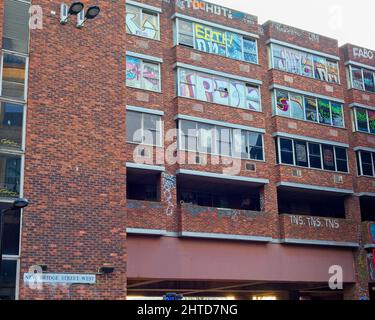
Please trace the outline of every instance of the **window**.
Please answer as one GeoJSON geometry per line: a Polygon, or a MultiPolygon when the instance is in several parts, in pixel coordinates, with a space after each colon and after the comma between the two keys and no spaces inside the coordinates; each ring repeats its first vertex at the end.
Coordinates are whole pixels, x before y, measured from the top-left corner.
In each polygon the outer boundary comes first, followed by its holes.
{"type": "Polygon", "coordinates": [[[293,165],[294,163],[294,158],[293,141],[289,139],[280,138],[279,141],[280,145],[280,149],[281,163],[284,164],[289,164],[293,165]]]}
{"type": "Polygon", "coordinates": [[[306,53],[301,51],[273,44],[271,46],[273,68],[283,71],[321,80],[332,83],[339,83],[339,69],[337,61],[328,60],[323,57],[306,53]]]}
{"type": "Polygon", "coordinates": [[[189,121],[183,120],[179,121],[180,135],[180,149],[182,150],[194,152],[199,152],[231,157],[232,156],[246,159],[262,161],[264,160],[263,149],[263,138],[262,134],[243,130],[189,121]]]}
{"type": "Polygon", "coordinates": [[[126,29],[127,33],[144,37],[152,39],[160,40],[159,19],[159,14],[155,12],[131,5],[126,5],[126,29]]]}
{"type": "Polygon", "coordinates": [[[355,107],[357,108],[354,108],[355,128],[357,132],[358,131],[368,133],[375,134],[375,111],[367,109],[355,107]]]}
{"type": "Polygon", "coordinates": [[[351,83],[351,88],[371,92],[375,92],[375,84],[374,80],[375,74],[373,71],[358,67],[353,66],[349,66],[350,79],[351,83]]]}
{"type": "Polygon", "coordinates": [[[318,99],[280,90],[276,90],[275,94],[276,102],[274,105],[276,106],[276,115],[289,117],[295,119],[317,122],[328,125],[343,128],[344,126],[344,122],[343,107],[341,103],[331,101],[323,99],[318,99]]]}
{"type": "Polygon", "coordinates": [[[25,100],[25,91],[26,69],[26,57],[19,56],[14,54],[7,53],[3,53],[2,62],[2,72],[1,95],[4,97],[11,98],[19,100],[25,100]]]}
{"type": "Polygon", "coordinates": [[[374,153],[370,152],[363,151],[359,151],[357,152],[357,156],[359,171],[359,175],[364,176],[368,176],[373,177],[375,176],[374,172],[375,166],[374,161],[375,157],[374,153]]]}
{"type": "Polygon", "coordinates": [[[126,59],[126,85],[130,87],[138,88],[153,91],[159,92],[161,90],[160,83],[160,64],[156,63],[149,62],[135,57],[127,56],[126,59]]]}
{"type": "MultiPolygon", "coordinates": [[[[19,256],[20,230],[20,226],[21,210],[14,210],[4,214],[4,222],[3,245],[3,255],[15,256],[19,256]]],[[[0,203],[0,210],[4,209],[9,208],[9,204],[5,203],[0,203]]]]}
{"type": "Polygon", "coordinates": [[[177,19],[177,26],[178,30],[177,35],[177,44],[187,46],[208,53],[224,56],[232,59],[246,61],[252,63],[258,63],[257,41],[253,39],[244,37],[239,34],[208,26],[203,24],[190,22],[185,20],[177,19]]]}
{"type": "Polygon", "coordinates": [[[22,149],[22,141],[23,119],[23,106],[17,104],[4,102],[0,102],[0,147],[6,148],[17,149],[22,149]]]}
{"type": "Polygon", "coordinates": [[[19,156],[8,155],[4,154],[0,154],[0,198],[15,198],[19,196],[20,186],[20,177],[21,161],[21,157],[19,156]]]}
{"type": "Polygon", "coordinates": [[[248,83],[238,81],[217,76],[180,68],[178,71],[178,92],[179,96],[208,102],[256,111],[261,111],[261,103],[260,90],[259,86],[248,83]]]}
{"type": "Polygon", "coordinates": [[[127,141],[131,143],[145,144],[147,145],[160,146],[162,145],[161,136],[161,117],[156,115],[130,111],[128,111],[126,116],[127,128],[127,141]]]}
{"type": "Polygon", "coordinates": [[[160,202],[160,182],[161,176],[160,172],[149,171],[145,170],[127,168],[127,180],[126,178],[127,185],[127,199],[132,200],[144,201],[155,202],[160,202]]]}
{"type": "Polygon", "coordinates": [[[277,143],[278,163],[288,165],[292,165],[302,167],[329,170],[327,171],[348,172],[348,161],[346,148],[323,144],[309,142],[279,137],[276,141],[277,143]]]}
{"type": "Polygon", "coordinates": [[[308,143],[309,149],[309,154],[310,166],[311,168],[322,169],[322,164],[321,149],[320,144],[312,143],[308,143]]]}
{"type": "Polygon", "coordinates": [[[16,290],[17,268],[17,260],[3,260],[2,262],[2,266],[0,274],[0,300],[15,300],[16,298],[16,290]]]}
{"type": "Polygon", "coordinates": [[[4,16],[3,33],[3,49],[7,50],[26,54],[28,53],[29,39],[29,12],[30,4],[24,2],[12,0],[5,0],[4,16]]]}

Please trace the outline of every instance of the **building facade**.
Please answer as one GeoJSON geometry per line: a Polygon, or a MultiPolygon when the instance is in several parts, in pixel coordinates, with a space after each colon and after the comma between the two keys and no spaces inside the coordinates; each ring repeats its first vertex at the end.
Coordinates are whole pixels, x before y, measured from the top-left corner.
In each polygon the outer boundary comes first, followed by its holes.
{"type": "Polygon", "coordinates": [[[137,297],[161,297],[168,292],[178,292],[188,298],[209,297],[249,299],[369,299],[374,297],[375,196],[375,51],[350,44],[339,47],[337,40],[272,21],[260,25],[256,16],[198,0],[82,1],[85,5],[100,5],[101,14],[80,29],[73,15],[65,25],[60,24],[60,1],[3,0],[0,5],[1,62],[0,103],[1,208],[6,208],[16,197],[28,197],[31,206],[21,212],[13,212],[5,216],[4,251],[0,283],[0,299],[129,299],[137,297]],[[23,277],[37,266],[44,266],[45,272],[56,274],[96,274],[95,284],[45,284],[35,289],[23,277]],[[113,267],[113,273],[106,275],[97,272],[102,266],[113,267]],[[343,285],[343,289],[331,290],[329,281],[343,285]]]}

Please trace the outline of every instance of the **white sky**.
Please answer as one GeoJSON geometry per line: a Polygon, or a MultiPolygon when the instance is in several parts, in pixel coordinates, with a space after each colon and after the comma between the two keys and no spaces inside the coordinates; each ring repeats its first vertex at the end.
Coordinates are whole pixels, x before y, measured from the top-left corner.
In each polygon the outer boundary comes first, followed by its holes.
{"type": "Polygon", "coordinates": [[[314,0],[310,1],[302,0],[205,0],[207,1],[257,16],[261,25],[268,20],[272,20],[309,31],[336,39],[338,39],[340,46],[346,43],[351,43],[360,46],[375,50],[375,0],[314,0]]]}

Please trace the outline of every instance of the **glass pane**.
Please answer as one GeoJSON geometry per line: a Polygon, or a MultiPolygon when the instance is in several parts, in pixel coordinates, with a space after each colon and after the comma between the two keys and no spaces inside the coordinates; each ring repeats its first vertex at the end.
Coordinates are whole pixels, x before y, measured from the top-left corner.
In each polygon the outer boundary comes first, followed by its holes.
{"type": "Polygon", "coordinates": [[[315,168],[321,169],[322,168],[321,159],[321,154],[320,145],[318,144],[313,143],[309,143],[310,164],[310,167],[315,168]]]}
{"type": "Polygon", "coordinates": [[[363,90],[364,89],[363,85],[362,70],[362,69],[351,66],[352,72],[352,87],[355,89],[363,90]]]}
{"type": "Polygon", "coordinates": [[[213,127],[209,125],[199,124],[199,151],[205,153],[212,153],[213,151],[214,127],[213,129],[213,127]]]}
{"type": "Polygon", "coordinates": [[[357,122],[357,127],[358,131],[367,132],[369,131],[368,126],[367,117],[367,113],[365,109],[356,108],[355,110],[356,114],[357,122]]]}
{"type": "Polygon", "coordinates": [[[371,176],[375,175],[374,174],[372,162],[371,153],[369,152],[361,152],[361,157],[362,171],[362,175],[371,176]]]}
{"type": "Polygon", "coordinates": [[[250,159],[257,160],[264,160],[263,155],[263,141],[262,136],[261,134],[249,132],[248,135],[248,139],[249,139],[248,143],[250,152],[250,159]]]}
{"type": "Polygon", "coordinates": [[[259,111],[261,110],[260,99],[260,92],[259,87],[250,85],[247,84],[245,88],[246,92],[247,105],[248,109],[255,111],[259,111]]]}
{"type": "Polygon", "coordinates": [[[3,54],[3,70],[2,79],[3,77],[2,86],[2,95],[7,97],[24,100],[25,98],[25,88],[26,62],[26,58],[10,54],[3,54]]]}
{"type": "Polygon", "coordinates": [[[144,10],[143,11],[142,18],[143,36],[153,39],[159,39],[158,15],[159,14],[151,12],[144,10]]]}
{"type": "Polygon", "coordinates": [[[289,97],[287,92],[278,90],[276,92],[276,114],[279,115],[286,116],[290,116],[290,112],[289,97]]]}
{"type": "Polygon", "coordinates": [[[126,32],[132,34],[136,35],[140,35],[142,36],[141,19],[141,8],[134,6],[130,5],[126,5],[126,32]]]}
{"type": "Polygon", "coordinates": [[[348,172],[347,153],[345,148],[335,147],[337,172],[338,171],[343,172],[348,172]]]}
{"type": "Polygon", "coordinates": [[[328,100],[320,99],[318,99],[319,120],[320,123],[331,125],[330,103],[328,100]]]}
{"type": "Polygon", "coordinates": [[[294,164],[293,155],[293,142],[292,140],[280,138],[280,147],[281,159],[281,163],[285,164],[289,164],[293,165],[294,164]]]}
{"type": "Polygon", "coordinates": [[[273,67],[280,70],[285,71],[286,69],[286,63],[285,52],[284,48],[280,47],[281,46],[272,45],[273,61],[273,67]]]}
{"type": "Polygon", "coordinates": [[[181,137],[182,139],[181,144],[181,148],[184,150],[189,150],[196,151],[197,149],[197,125],[195,122],[185,121],[181,121],[181,137]]]}
{"type": "Polygon", "coordinates": [[[286,48],[284,49],[286,64],[286,71],[289,72],[296,74],[301,74],[301,56],[300,52],[290,49],[286,48]]]}
{"type": "Polygon", "coordinates": [[[4,16],[3,33],[3,48],[12,51],[22,53],[28,53],[29,38],[29,12],[30,4],[24,3],[19,1],[9,0],[5,0],[4,16]]]}
{"type": "Polygon", "coordinates": [[[331,107],[332,115],[333,125],[339,127],[344,127],[344,123],[342,105],[340,104],[335,102],[331,102],[331,107]]]}
{"type": "Polygon", "coordinates": [[[226,36],[225,31],[223,31],[206,26],[199,24],[195,23],[195,34],[196,44],[195,48],[202,51],[209,53],[218,54],[224,56],[226,55],[226,40],[225,42],[226,36]]]}
{"type": "Polygon", "coordinates": [[[318,121],[317,108],[317,104],[316,99],[310,98],[305,98],[305,104],[306,120],[317,122],[318,121]]]}
{"type": "MultiPolygon", "coordinates": [[[[18,210],[9,212],[4,215],[4,222],[3,245],[3,255],[12,255],[16,256],[19,255],[20,228],[20,218],[21,214],[20,210],[18,210]]],[[[1,210],[9,208],[9,204],[1,203],[0,208],[1,210]]]]}
{"type": "Polygon", "coordinates": [[[126,115],[127,137],[127,141],[129,142],[142,143],[142,114],[137,112],[132,112],[128,111],[126,115]]]}
{"type": "Polygon", "coordinates": [[[2,267],[0,275],[0,300],[15,300],[16,283],[17,265],[17,261],[4,260],[2,263],[2,267]]]}
{"type": "Polygon", "coordinates": [[[159,81],[160,77],[159,72],[159,65],[157,64],[143,62],[143,88],[147,90],[155,91],[159,91],[159,81]]]}
{"type": "Polygon", "coordinates": [[[178,24],[179,34],[179,44],[186,45],[190,47],[194,47],[193,28],[193,23],[179,19],[178,21],[179,25],[178,24]]]}
{"type": "Polygon", "coordinates": [[[219,154],[225,156],[231,156],[231,129],[222,127],[217,127],[216,138],[218,142],[219,154]]]}
{"type": "Polygon", "coordinates": [[[375,134],[375,111],[372,111],[368,110],[368,115],[369,125],[370,133],[371,133],[375,134]]]}
{"type": "Polygon", "coordinates": [[[143,134],[145,138],[145,142],[146,144],[155,145],[160,145],[160,117],[155,115],[144,114],[143,116],[144,126],[144,130],[143,134]]]}
{"type": "Polygon", "coordinates": [[[243,39],[244,51],[244,60],[249,62],[256,63],[258,62],[257,53],[257,42],[253,40],[247,39],[243,39]]]}
{"type": "Polygon", "coordinates": [[[368,91],[375,92],[374,75],[372,71],[364,70],[363,69],[364,82],[365,90],[368,91]]]}
{"type": "Polygon", "coordinates": [[[230,105],[234,107],[243,108],[247,108],[248,106],[246,96],[246,86],[244,83],[236,82],[231,80],[230,83],[230,105]]]}
{"type": "Polygon", "coordinates": [[[318,79],[325,81],[328,81],[327,67],[327,63],[326,59],[322,57],[314,56],[314,70],[315,78],[318,79]]]}
{"type": "Polygon", "coordinates": [[[213,78],[214,84],[213,101],[218,104],[229,105],[229,81],[225,79],[216,77],[213,78]]]}
{"type": "Polygon", "coordinates": [[[126,85],[131,87],[140,88],[141,88],[141,84],[142,62],[140,59],[128,56],[126,58],[126,85]]]}
{"type": "Polygon", "coordinates": [[[324,145],[322,146],[323,154],[323,165],[325,170],[335,171],[334,153],[333,146],[324,145]]]}
{"type": "Polygon", "coordinates": [[[301,55],[302,59],[302,75],[313,78],[314,76],[314,71],[313,56],[309,54],[302,53],[301,55]]]}
{"type": "Polygon", "coordinates": [[[196,93],[198,101],[199,100],[210,102],[214,102],[213,98],[214,86],[213,76],[200,73],[198,74],[197,75],[197,82],[196,89],[197,87],[196,93]]]}
{"type": "Polygon", "coordinates": [[[227,57],[232,58],[230,59],[242,60],[242,36],[234,33],[228,32],[226,32],[226,39],[227,53],[227,57]]]}
{"type": "Polygon", "coordinates": [[[338,64],[337,62],[327,61],[328,79],[329,82],[334,83],[339,83],[339,71],[338,64]]]}
{"type": "Polygon", "coordinates": [[[6,103],[4,102],[0,104],[0,146],[5,148],[20,149],[22,148],[22,139],[23,117],[23,106],[11,103],[6,103]]]}
{"type": "Polygon", "coordinates": [[[180,83],[180,95],[184,97],[192,98],[196,98],[195,88],[196,79],[196,75],[194,71],[192,71],[184,69],[180,69],[179,71],[180,83]]]}
{"type": "Polygon", "coordinates": [[[0,154],[0,197],[9,198],[15,198],[19,196],[20,183],[20,179],[21,157],[19,156],[15,156],[0,154]]]}
{"type": "Polygon", "coordinates": [[[297,119],[304,120],[304,113],[303,100],[303,96],[294,94],[290,94],[290,98],[291,114],[292,118],[297,119]]]}
{"type": "Polygon", "coordinates": [[[299,141],[295,141],[295,149],[296,165],[299,166],[308,167],[308,166],[307,147],[306,142],[299,141]]]}

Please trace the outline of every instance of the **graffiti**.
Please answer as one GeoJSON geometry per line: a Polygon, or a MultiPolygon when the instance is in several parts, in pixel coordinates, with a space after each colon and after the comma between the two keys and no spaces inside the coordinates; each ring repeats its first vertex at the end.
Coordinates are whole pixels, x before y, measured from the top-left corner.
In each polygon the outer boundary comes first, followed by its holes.
{"type": "Polygon", "coordinates": [[[272,45],[273,67],[280,70],[321,80],[333,83],[339,83],[339,74],[338,63],[333,61],[328,61],[322,57],[313,55],[277,45],[272,45]]]}
{"type": "Polygon", "coordinates": [[[126,22],[126,26],[127,32],[131,34],[149,38],[152,39],[159,39],[158,20],[158,15],[151,14],[143,12],[142,8],[138,8],[127,4],[126,22]]]}
{"type": "Polygon", "coordinates": [[[163,192],[166,204],[167,204],[166,213],[168,216],[172,216],[174,214],[175,208],[174,199],[173,195],[176,188],[176,177],[167,173],[163,173],[163,192]]]}
{"type": "MultiPolygon", "coordinates": [[[[272,22],[272,27],[276,29],[279,32],[285,33],[290,35],[293,36],[299,37],[299,38],[303,37],[305,32],[301,30],[288,26],[276,22],[272,22]]],[[[312,33],[307,32],[308,39],[311,41],[319,43],[320,42],[320,38],[319,35],[312,33]]]]}
{"type": "Polygon", "coordinates": [[[285,113],[289,111],[289,100],[288,93],[280,91],[277,91],[277,108],[278,114],[283,113],[285,113]]]}
{"type": "Polygon", "coordinates": [[[194,216],[207,215],[215,215],[219,218],[226,218],[230,219],[234,221],[238,221],[241,216],[248,219],[253,219],[257,217],[262,214],[262,212],[252,211],[247,210],[227,209],[213,208],[209,207],[205,207],[181,203],[186,208],[186,212],[194,216]]]}
{"type": "Polygon", "coordinates": [[[290,218],[290,222],[292,225],[301,226],[306,226],[314,228],[327,228],[336,230],[340,229],[340,224],[338,219],[322,218],[318,217],[306,216],[299,216],[291,215],[290,218]]]}
{"type": "Polygon", "coordinates": [[[366,59],[373,60],[374,56],[374,55],[373,51],[361,48],[354,47],[353,50],[353,54],[354,58],[362,58],[366,59]]]}
{"type": "Polygon", "coordinates": [[[297,95],[291,94],[290,97],[291,115],[292,118],[299,119],[304,119],[304,114],[303,97],[299,95],[297,95]]]}
{"type": "Polygon", "coordinates": [[[375,249],[372,254],[370,253],[367,255],[368,265],[369,276],[371,280],[375,282],[375,264],[374,266],[375,261],[374,259],[375,249]]]}
{"type": "Polygon", "coordinates": [[[180,69],[179,73],[180,81],[180,95],[184,97],[195,99],[203,101],[225,105],[229,105],[235,107],[248,109],[256,111],[260,111],[261,106],[260,103],[260,95],[259,88],[256,86],[247,85],[244,83],[228,79],[221,78],[184,69],[180,69]]]}
{"type": "Polygon", "coordinates": [[[369,225],[369,229],[370,241],[373,243],[375,243],[375,223],[373,223],[369,225]]]}
{"type": "Polygon", "coordinates": [[[137,58],[127,56],[126,61],[126,79],[127,85],[134,87],[140,88],[141,86],[141,60],[137,58]]]}
{"type": "Polygon", "coordinates": [[[181,10],[191,9],[196,10],[201,10],[207,12],[205,13],[213,14],[224,17],[229,19],[242,21],[250,25],[253,25],[257,23],[257,17],[241,12],[236,11],[217,5],[198,0],[176,0],[176,6],[181,10]]]}
{"type": "Polygon", "coordinates": [[[319,99],[318,102],[319,120],[320,123],[328,124],[332,124],[331,123],[330,102],[327,100],[319,99]]]}
{"type": "Polygon", "coordinates": [[[160,76],[159,65],[154,63],[144,62],[140,59],[130,56],[126,56],[126,82],[127,86],[149,90],[154,91],[159,91],[160,80],[160,76]]]}

